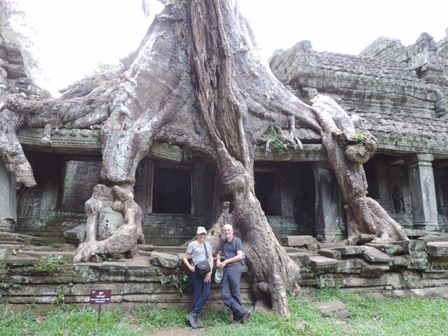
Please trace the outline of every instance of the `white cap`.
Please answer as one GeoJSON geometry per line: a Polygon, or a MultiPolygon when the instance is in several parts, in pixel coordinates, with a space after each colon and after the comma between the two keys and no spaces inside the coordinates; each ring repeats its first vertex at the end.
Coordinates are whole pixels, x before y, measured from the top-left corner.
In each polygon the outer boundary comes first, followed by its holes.
{"type": "Polygon", "coordinates": [[[220,284],[222,280],[223,273],[223,269],[219,268],[217,268],[215,274],[215,283],[220,284]]]}
{"type": "Polygon", "coordinates": [[[198,227],[197,230],[196,234],[198,235],[204,233],[206,234],[207,233],[205,228],[201,226],[202,227],[198,227]]]}

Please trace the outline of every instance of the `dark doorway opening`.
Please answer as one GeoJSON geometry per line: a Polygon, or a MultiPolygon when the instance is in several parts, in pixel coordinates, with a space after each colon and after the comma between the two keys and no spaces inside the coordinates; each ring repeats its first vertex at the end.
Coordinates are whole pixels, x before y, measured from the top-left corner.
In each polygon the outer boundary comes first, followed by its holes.
{"type": "Polygon", "coordinates": [[[271,216],[282,215],[281,192],[280,187],[279,174],[275,172],[254,172],[255,188],[255,192],[256,196],[260,202],[263,210],[267,216],[271,216]]]}
{"type": "Polygon", "coordinates": [[[374,199],[381,199],[380,192],[379,180],[377,164],[375,157],[372,157],[370,160],[363,165],[368,185],[368,196],[374,199]]]}
{"type": "Polygon", "coordinates": [[[182,169],[159,167],[155,166],[154,171],[153,196],[152,213],[159,213],[191,214],[191,206],[192,202],[191,197],[191,169],[182,169]]]}

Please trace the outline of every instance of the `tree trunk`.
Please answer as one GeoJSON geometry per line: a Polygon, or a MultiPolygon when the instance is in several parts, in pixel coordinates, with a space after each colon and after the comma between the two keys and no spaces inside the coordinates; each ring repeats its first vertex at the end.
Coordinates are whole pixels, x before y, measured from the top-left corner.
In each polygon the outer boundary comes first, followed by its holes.
{"type": "MultiPolygon", "coordinates": [[[[220,194],[234,205],[232,217],[236,231],[243,239],[248,263],[254,282],[254,291],[259,298],[270,297],[275,312],[282,316],[289,316],[286,292],[296,292],[299,268],[287,255],[276,239],[255,195],[253,174],[254,152],[257,145],[266,142],[266,133],[272,120],[276,120],[281,128],[290,130],[290,135],[285,138],[285,144],[301,144],[292,134],[296,124],[321,133],[332,164],[355,222],[362,223],[360,231],[365,230],[366,207],[372,207],[373,203],[365,197],[366,184],[361,165],[347,160],[337,135],[344,134],[349,138],[355,131],[345,112],[330,103],[323,107],[316,102],[316,108],[306,105],[281,85],[259,58],[250,28],[240,15],[236,0],[173,0],[168,2],[163,12],[157,16],[137,51],[130,55],[116,71],[86,79],[68,88],[60,99],[49,101],[27,100],[16,96],[10,97],[4,102],[0,116],[4,122],[0,142],[0,151],[13,175],[26,159],[14,133],[21,126],[59,128],[68,126],[78,128],[101,127],[103,166],[101,175],[108,186],[97,186],[86,206],[88,217],[88,241],[79,247],[75,261],[88,261],[95,253],[124,252],[141,240],[141,209],[133,200],[133,189],[137,164],[147,153],[154,140],[170,142],[202,152],[208,161],[213,163],[220,180],[220,194]],[[106,241],[96,242],[96,226],[101,206],[112,205],[114,209],[125,213],[125,225],[106,241]],[[13,143],[17,153],[13,155],[7,149],[13,143]],[[14,155],[21,159],[15,161],[9,158],[14,155]]],[[[17,183],[30,187],[35,183],[30,168],[24,167],[17,183]]],[[[368,231],[375,233],[374,224],[370,220],[368,231]]],[[[385,212],[375,211],[376,217],[384,217],[385,212]]],[[[46,144],[52,144],[48,134],[44,136],[46,144]]],[[[366,151],[365,158],[373,153],[366,151]]],[[[353,157],[359,157],[359,150],[353,157]]]]}

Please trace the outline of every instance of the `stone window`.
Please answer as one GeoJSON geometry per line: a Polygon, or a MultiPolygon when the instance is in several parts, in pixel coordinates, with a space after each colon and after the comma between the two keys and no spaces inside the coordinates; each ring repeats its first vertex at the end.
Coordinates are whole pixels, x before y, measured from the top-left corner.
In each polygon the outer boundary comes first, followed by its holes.
{"type": "Polygon", "coordinates": [[[254,171],[255,187],[255,192],[257,197],[261,204],[263,210],[267,216],[282,216],[282,202],[281,195],[280,180],[278,171],[266,170],[261,171],[254,171]]]}

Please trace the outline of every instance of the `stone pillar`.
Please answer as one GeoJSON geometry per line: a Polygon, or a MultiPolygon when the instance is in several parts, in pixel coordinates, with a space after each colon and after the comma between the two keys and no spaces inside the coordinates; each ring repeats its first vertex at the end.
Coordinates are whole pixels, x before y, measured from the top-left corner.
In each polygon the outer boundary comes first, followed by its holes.
{"type": "Polygon", "coordinates": [[[411,155],[406,155],[404,158],[408,171],[409,181],[409,186],[411,198],[414,228],[424,230],[427,232],[431,232],[438,231],[437,203],[436,198],[434,176],[432,165],[434,158],[431,154],[415,154],[411,155]]]}
{"type": "Polygon", "coordinates": [[[9,232],[14,232],[17,221],[16,191],[15,188],[15,178],[7,171],[4,163],[0,157],[0,188],[1,192],[0,203],[0,231],[9,232]]]}
{"type": "Polygon", "coordinates": [[[338,188],[334,174],[328,163],[317,162],[313,164],[313,172],[315,180],[315,190],[316,200],[315,204],[316,222],[317,227],[316,230],[317,239],[326,242],[332,242],[341,240],[340,219],[338,209],[338,188]]]}

